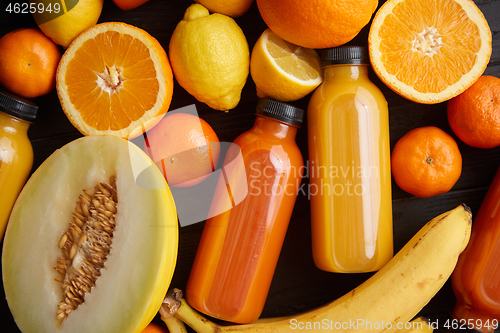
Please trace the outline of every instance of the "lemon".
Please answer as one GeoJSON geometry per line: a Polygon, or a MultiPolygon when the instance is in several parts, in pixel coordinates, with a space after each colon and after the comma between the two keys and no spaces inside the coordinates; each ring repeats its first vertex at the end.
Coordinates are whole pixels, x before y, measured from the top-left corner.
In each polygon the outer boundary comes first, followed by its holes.
{"type": "Polygon", "coordinates": [[[238,17],[242,15],[247,12],[254,0],[195,0],[195,2],[199,3],[206,7],[209,11],[219,13],[233,17],[238,17]]]}
{"type": "Polygon", "coordinates": [[[259,98],[271,98],[285,102],[297,100],[304,97],[321,84],[323,76],[320,57],[314,49],[304,48],[288,42],[284,40],[270,30],[270,29],[266,29],[256,42],[251,55],[250,70],[251,76],[256,86],[257,94],[259,98]]]}
{"type": "Polygon", "coordinates": [[[189,6],[185,12],[183,20],[178,23],[172,35],[169,46],[169,56],[174,75],[180,85],[198,100],[217,110],[227,111],[236,107],[240,100],[242,90],[248,77],[250,57],[248,43],[241,29],[231,17],[217,13],[212,14],[202,5],[196,3],[189,6]]]}
{"type": "Polygon", "coordinates": [[[50,38],[57,44],[67,48],[73,39],[84,30],[96,24],[101,14],[104,0],[62,0],[56,3],[52,0],[30,0],[31,3],[42,3],[46,9],[50,7],[50,10],[36,11],[32,14],[41,31],[50,38]]]}

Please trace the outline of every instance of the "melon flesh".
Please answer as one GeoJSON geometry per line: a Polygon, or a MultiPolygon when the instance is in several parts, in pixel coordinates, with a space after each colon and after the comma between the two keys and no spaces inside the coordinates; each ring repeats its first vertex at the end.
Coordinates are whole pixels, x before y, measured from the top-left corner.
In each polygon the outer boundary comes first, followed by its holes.
{"type": "Polygon", "coordinates": [[[113,333],[140,332],[155,316],[167,291],[174,271],[177,254],[178,230],[177,216],[173,199],[163,176],[146,154],[131,142],[112,136],[91,136],[75,140],[53,153],[30,177],[14,206],[5,235],[2,259],[3,281],[8,305],[19,328],[24,333],[100,332],[113,333]],[[56,318],[57,305],[64,299],[61,283],[54,280],[59,274],[54,268],[61,253],[58,243],[63,233],[67,231],[79,195],[85,189],[93,189],[99,180],[108,182],[111,176],[116,176],[116,185],[118,198],[115,229],[113,235],[111,249],[101,273],[90,293],[85,294],[85,301],[62,321],[56,318]],[[136,184],[137,164],[147,173],[149,181],[160,185],[147,188],[136,184]]]}

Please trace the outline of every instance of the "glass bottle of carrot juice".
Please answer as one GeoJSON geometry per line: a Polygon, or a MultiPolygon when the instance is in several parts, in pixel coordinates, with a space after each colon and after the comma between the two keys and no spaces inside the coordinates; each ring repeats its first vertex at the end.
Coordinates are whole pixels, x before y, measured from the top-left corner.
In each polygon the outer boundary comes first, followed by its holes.
{"type": "Polygon", "coordinates": [[[30,140],[28,139],[27,132],[30,125],[35,119],[38,108],[35,104],[29,101],[8,92],[0,91],[0,240],[2,239],[13,206],[30,173],[33,163],[33,152],[30,140]]]}
{"type": "Polygon", "coordinates": [[[186,298],[188,303],[199,311],[216,318],[237,323],[249,323],[257,320],[263,309],[300,186],[303,170],[303,160],[302,155],[295,141],[296,134],[302,122],[304,110],[274,100],[260,99],[257,106],[255,123],[251,129],[237,137],[226,154],[222,170],[211,207],[211,211],[222,212],[221,207],[227,205],[228,192],[232,203],[224,213],[209,218],[206,222],[186,288],[186,298]],[[241,154],[240,163],[235,156],[241,154]],[[235,200],[238,196],[243,200],[235,200]]]}
{"type": "Polygon", "coordinates": [[[479,332],[493,332],[500,324],[500,191],[500,168],[496,174],[480,207],[473,221],[471,236],[468,246],[460,256],[456,267],[451,277],[452,287],[457,300],[456,304],[451,314],[461,323],[479,332]]]}
{"type": "Polygon", "coordinates": [[[307,111],[309,163],[308,168],[312,232],[313,256],[316,266],[324,271],[351,273],[376,271],[389,261],[393,254],[393,241],[389,127],[387,102],[379,89],[370,80],[368,74],[370,64],[367,48],[355,46],[346,46],[323,50],[321,55],[324,74],[324,81],[314,92],[309,102],[307,111]]]}

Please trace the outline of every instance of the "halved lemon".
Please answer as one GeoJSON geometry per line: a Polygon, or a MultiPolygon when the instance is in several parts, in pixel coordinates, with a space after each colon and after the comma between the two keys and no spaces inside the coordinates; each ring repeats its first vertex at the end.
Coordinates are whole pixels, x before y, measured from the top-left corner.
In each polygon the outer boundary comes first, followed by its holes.
{"type": "Polygon", "coordinates": [[[492,50],[492,36],[487,22],[479,8],[470,0],[388,0],[381,7],[376,14],[370,28],[368,42],[372,66],[375,72],[385,84],[397,93],[414,102],[430,104],[446,101],[466,90],[470,86],[481,76],[488,64],[492,50]]]}
{"type": "Polygon", "coordinates": [[[284,40],[267,28],[259,38],[252,51],[250,63],[250,70],[252,78],[256,86],[258,98],[271,98],[282,101],[293,101],[304,97],[321,84],[323,77],[320,58],[315,50],[298,46],[284,40]]]}
{"type": "Polygon", "coordinates": [[[128,24],[117,22],[107,22],[90,27],[74,39],[62,57],[57,71],[56,82],[57,91],[63,110],[73,125],[84,135],[114,135],[127,139],[133,138],[148,130],[161,120],[161,116],[167,112],[171,102],[173,91],[173,75],[166,52],[157,40],[145,31],[128,24]]]}

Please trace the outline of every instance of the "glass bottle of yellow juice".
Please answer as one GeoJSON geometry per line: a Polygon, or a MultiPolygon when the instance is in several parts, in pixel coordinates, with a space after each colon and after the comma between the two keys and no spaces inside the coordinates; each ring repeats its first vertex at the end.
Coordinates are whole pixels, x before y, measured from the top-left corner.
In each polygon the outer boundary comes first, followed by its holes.
{"type": "Polygon", "coordinates": [[[387,102],[379,89],[370,80],[368,74],[370,64],[367,48],[355,46],[345,46],[323,50],[321,57],[324,73],[324,80],[311,97],[307,110],[309,161],[308,169],[311,212],[313,255],[316,266],[324,271],[351,273],[376,271],[389,261],[393,254],[393,241],[389,127],[387,102]]]}
{"type": "Polygon", "coordinates": [[[33,152],[30,140],[28,139],[27,132],[30,125],[35,119],[38,108],[35,104],[29,101],[8,92],[0,91],[0,241],[3,237],[7,223],[13,206],[30,173],[33,163],[33,152]]]}

